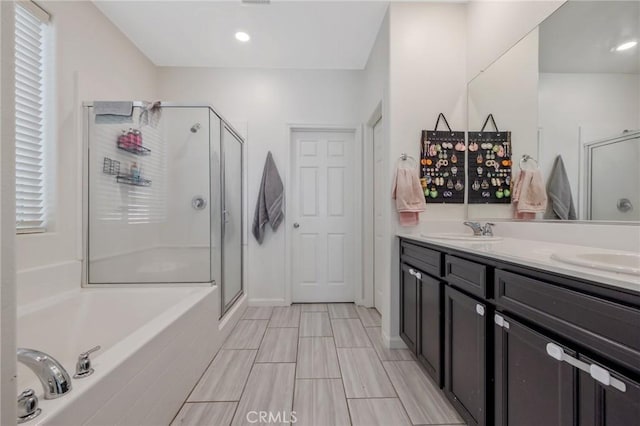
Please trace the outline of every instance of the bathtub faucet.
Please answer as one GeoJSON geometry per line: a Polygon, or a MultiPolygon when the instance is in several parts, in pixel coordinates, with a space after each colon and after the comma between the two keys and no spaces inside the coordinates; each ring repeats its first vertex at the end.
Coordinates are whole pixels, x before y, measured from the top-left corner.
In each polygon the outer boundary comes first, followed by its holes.
{"type": "Polygon", "coordinates": [[[68,373],[60,363],[52,357],[42,352],[36,350],[23,348],[17,348],[17,357],[18,361],[25,365],[33,371],[43,385],[45,399],[54,399],[64,395],[71,390],[71,379],[68,373]]]}

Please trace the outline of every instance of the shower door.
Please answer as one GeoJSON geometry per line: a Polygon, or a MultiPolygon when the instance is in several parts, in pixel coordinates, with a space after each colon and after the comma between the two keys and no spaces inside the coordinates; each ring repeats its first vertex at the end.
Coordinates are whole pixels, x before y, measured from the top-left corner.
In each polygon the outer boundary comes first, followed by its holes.
{"type": "Polygon", "coordinates": [[[242,224],[243,220],[243,203],[242,196],[243,182],[242,163],[243,147],[241,139],[223,123],[222,132],[224,181],[223,220],[223,258],[222,315],[230,307],[243,290],[243,256],[242,252],[243,234],[242,224]]]}
{"type": "MultiPolygon", "coordinates": [[[[87,284],[166,283],[211,283],[215,269],[220,269],[212,252],[212,224],[219,223],[219,210],[212,212],[211,195],[211,165],[215,161],[219,145],[219,125],[210,140],[210,115],[207,107],[163,107],[161,112],[152,117],[149,123],[141,119],[141,107],[135,107],[131,117],[96,116],[93,107],[87,107],[88,135],[88,173],[87,284]],[[130,129],[139,130],[141,141],[120,143],[119,138],[130,129]]],[[[214,202],[213,208],[219,208],[219,204],[214,202]]]]}

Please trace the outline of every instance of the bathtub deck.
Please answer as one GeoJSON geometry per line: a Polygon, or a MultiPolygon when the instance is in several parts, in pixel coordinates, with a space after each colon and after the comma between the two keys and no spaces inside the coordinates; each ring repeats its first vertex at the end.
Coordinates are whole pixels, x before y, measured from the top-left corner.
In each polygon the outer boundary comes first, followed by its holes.
{"type": "Polygon", "coordinates": [[[171,425],[230,425],[281,424],[293,422],[297,425],[458,425],[464,423],[437,387],[422,370],[411,353],[407,349],[391,350],[382,347],[380,317],[376,310],[343,303],[293,305],[289,307],[249,307],[208,368],[171,425]]]}

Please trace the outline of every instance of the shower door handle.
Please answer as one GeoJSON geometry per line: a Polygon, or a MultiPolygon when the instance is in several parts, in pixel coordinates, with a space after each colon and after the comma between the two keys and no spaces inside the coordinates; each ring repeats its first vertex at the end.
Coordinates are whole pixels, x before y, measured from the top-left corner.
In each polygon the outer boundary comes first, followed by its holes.
{"type": "Polygon", "coordinates": [[[293,226],[296,230],[297,229],[300,227],[300,224],[296,222],[296,223],[293,224],[293,226]]]}

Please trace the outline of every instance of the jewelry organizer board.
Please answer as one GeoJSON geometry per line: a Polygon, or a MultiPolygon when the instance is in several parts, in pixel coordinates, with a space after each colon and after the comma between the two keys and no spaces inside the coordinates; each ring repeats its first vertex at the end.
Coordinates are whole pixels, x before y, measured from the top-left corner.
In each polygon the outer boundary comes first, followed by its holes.
{"type": "Polygon", "coordinates": [[[512,161],[511,136],[511,131],[499,131],[491,113],[487,118],[480,132],[468,132],[468,139],[468,204],[511,204],[512,161]],[[490,119],[497,131],[484,131],[490,119]]]}
{"type": "Polygon", "coordinates": [[[466,148],[464,131],[452,131],[444,115],[440,113],[433,131],[423,130],[421,138],[420,172],[421,184],[427,203],[441,203],[464,204],[466,180],[465,167],[465,154],[466,148]],[[440,118],[443,118],[448,131],[437,131],[440,118]]]}

